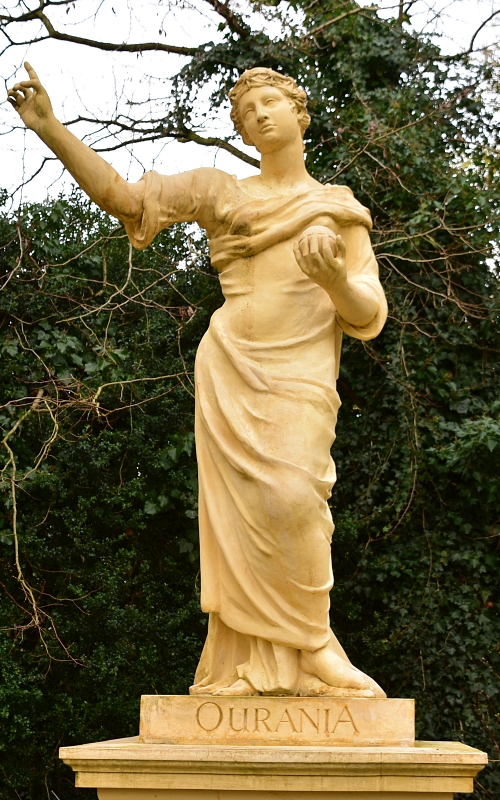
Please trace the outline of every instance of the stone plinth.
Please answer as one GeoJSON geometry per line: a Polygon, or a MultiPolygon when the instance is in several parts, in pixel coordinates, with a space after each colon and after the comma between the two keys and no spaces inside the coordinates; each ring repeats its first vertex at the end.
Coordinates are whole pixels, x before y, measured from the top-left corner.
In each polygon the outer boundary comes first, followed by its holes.
{"type": "Polygon", "coordinates": [[[453,800],[453,793],[473,792],[473,779],[487,762],[486,754],[460,743],[440,742],[414,742],[414,701],[344,697],[222,697],[144,696],[141,703],[140,736],[60,749],[60,756],[76,772],[76,787],[97,789],[100,800],[453,800]]]}
{"type": "Polygon", "coordinates": [[[337,746],[341,745],[358,746],[384,745],[397,746],[412,746],[414,742],[414,701],[410,699],[385,699],[342,697],[254,697],[160,696],[154,695],[141,697],[140,741],[147,744],[240,745],[252,746],[287,745],[337,746]]]}
{"type": "Polygon", "coordinates": [[[242,746],[145,744],[134,737],[93,744],[61,748],[60,756],[76,773],[76,787],[97,787],[100,800],[450,800],[454,793],[473,792],[473,778],[487,762],[486,754],[462,744],[446,742],[416,742],[412,747],[264,746],[242,746]]]}

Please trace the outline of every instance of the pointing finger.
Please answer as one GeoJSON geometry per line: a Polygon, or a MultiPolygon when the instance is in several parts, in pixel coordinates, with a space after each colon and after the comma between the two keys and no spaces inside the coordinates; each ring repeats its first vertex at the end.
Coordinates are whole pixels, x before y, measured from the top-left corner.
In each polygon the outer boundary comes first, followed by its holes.
{"type": "Polygon", "coordinates": [[[24,66],[29,75],[32,80],[38,80],[38,78],[37,74],[33,68],[29,63],[30,62],[24,61],[24,66]]]}

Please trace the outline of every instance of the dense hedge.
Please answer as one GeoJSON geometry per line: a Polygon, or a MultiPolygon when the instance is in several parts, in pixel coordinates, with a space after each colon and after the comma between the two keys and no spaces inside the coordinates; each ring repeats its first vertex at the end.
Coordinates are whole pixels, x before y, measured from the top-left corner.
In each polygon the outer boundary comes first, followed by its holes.
{"type": "MultiPolygon", "coordinates": [[[[194,459],[192,369],[194,349],[221,291],[202,252],[196,262],[201,269],[187,268],[168,277],[173,264],[191,258],[182,229],[162,235],[149,253],[136,255],[126,289],[130,247],[105,217],[76,196],[26,210],[22,223],[23,237],[30,256],[10,282],[2,303],[2,395],[11,402],[2,408],[0,421],[6,431],[26,412],[30,411],[10,441],[16,459],[20,564],[35,601],[39,620],[35,620],[29,588],[25,593],[16,578],[10,486],[5,486],[0,545],[3,592],[1,599],[0,699],[3,796],[40,797],[45,779],[60,798],[71,796],[72,775],[57,762],[57,747],[64,743],[136,734],[140,693],[186,693],[192,679],[207,625],[199,610],[196,514],[196,467],[194,459]],[[44,461],[33,471],[40,448],[56,434],[44,461]],[[137,379],[174,374],[178,376],[150,382],[137,379]],[[106,257],[107,285],[102,284],[102,255],[106,257]],[[96,241],[82,257],[69,259],[96,241]],[[39,406],[35,398],[39,388],[45,389],[39,406]],[[117,288],[121,288],[120,303],[112,300],[117,288]],[[54,261],[69,262],[63,268],[50,266],[54,261]],[[108,382],[96,402],[95,391],[108,382]],[[136,298],[122,305],[127,294],[136,298]]],[[[9,267],[15,263],[17,240],[15,224],[3,217],[0,234],[9,267]]]]}

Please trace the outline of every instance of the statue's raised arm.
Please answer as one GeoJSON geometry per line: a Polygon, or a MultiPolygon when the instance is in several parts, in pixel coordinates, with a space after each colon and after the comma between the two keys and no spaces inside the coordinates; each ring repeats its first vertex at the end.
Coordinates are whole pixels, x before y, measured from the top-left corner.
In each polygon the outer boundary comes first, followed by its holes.
{"type": "Polygon", "coordinates": [[[76,137],[55,117],[49,96],[31,65],[26,61],[25,66],[30,79],[19,82],[8,92],[8,100],[19,114],[27,128],[34,131],[39,137],[54,153],[90,198],[104,210],[123,221],[133,220],[141,216],[144,191],[144,183],[131,184],[124,180],[113,167],[76,137]]]}

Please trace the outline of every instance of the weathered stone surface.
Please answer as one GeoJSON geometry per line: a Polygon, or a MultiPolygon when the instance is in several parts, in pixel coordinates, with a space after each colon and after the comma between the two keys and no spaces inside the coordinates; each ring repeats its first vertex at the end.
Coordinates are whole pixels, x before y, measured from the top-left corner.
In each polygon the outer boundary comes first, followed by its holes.
{"type": "Polygon", "coordinates": [[[414,700],[408,699],[309,697],[215,697],[160,696],[155,695],[141,697],[140,741],[146,743],[186,744],[299,745],[367,746],[372,745],[411,746],[414,742],[414,700]]]}
{"type": "Polygon", "coordinates": [[[195,745],[144,744],[133,738],[61,748],[60,756],[76,773],[76,787],[98,788],[101,800],[202,800],[215,800],[211,793],[216,791],[218,800],[280,800],[327,800],[342,800],[340,793],[348,792],[352,800],[360,793],[359,800],[450,800],[453,792],[473,792],[473,779],[487,762],[487,754],[457,742],[417,742],[411,747],[287,746],[195,745]],[[108,798],[106,790],[119,790],[108,798]]]}

